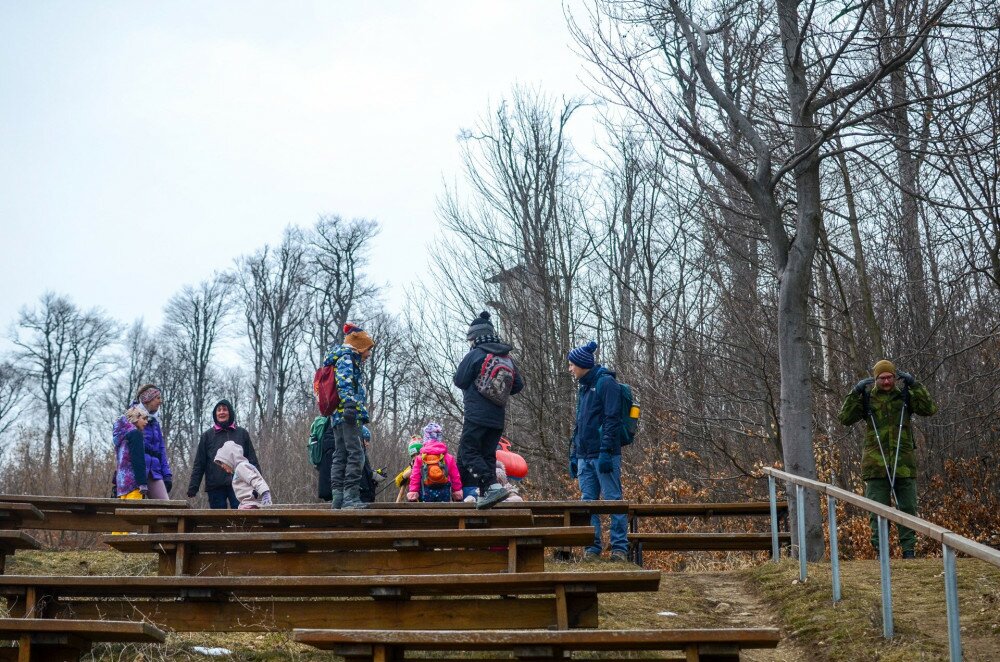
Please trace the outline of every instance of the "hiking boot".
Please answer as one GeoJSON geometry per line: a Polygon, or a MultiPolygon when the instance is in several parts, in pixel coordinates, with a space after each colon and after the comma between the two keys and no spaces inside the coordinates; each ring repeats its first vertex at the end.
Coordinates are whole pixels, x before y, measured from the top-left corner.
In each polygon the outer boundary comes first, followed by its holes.
{"type": "Polygon", "coordinates": [[[600,553],[595,552],[587,550],[584,553],[580,560],[580,561],[585,563],[596,562],[600,561],[601,557],[600,553]]]}
{"type": "Polygon", "coordinates": [[[341,509],[343,506],[344,498],[344,494],[343,490],[332,490],[331,495],[331,509],[341,509]]]}
{"type": "Polygon", "coordinates": [[[476,500],[476,509],[487,509],[505,500],[511,495],[511,491],[498,485],[490,487],[485,493],[476,500]]]}
{"type": "Polygon", "coordinates": [[[915,553],[915,551],[911,550],[904,550],[902,554],[902,558],[905,559],[914,559],[916,558],[915,553]]]}
{"type": "Polygon", "coordinates": [[[630,560],[628,557],[627,553],[620,551],[613,551],[610,555],[610,561],[615,562],[629,562],[630,560]]]}
{"type": "Polygon", "coordinates": [[[352,487],[344,490],[343,503],[342,508],[346,510],[365,509],[368,505],[360,499],[360,487],[352,487]]]}

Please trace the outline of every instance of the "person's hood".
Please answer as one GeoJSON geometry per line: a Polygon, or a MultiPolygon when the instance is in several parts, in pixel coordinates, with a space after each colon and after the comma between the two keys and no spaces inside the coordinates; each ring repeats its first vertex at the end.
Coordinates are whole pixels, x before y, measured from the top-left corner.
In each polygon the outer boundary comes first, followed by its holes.
{"type": "Polygon", "coordinates": [[[230,440],[225,442],[216,454],[215,461],[224,463],[234,470],[240,463],[247,461],[244,456],[242,447],[234,441],[230,440]]]}
{"type": "Polygon", "coordinates": [[[484,342],[474,346],[490,354],[501,355],[501,356],[509,354],[514,349],[511,345],[499,342],[484,342]]]}
{"type": "Polygon", "coordinates": [[[132,430],[137,429],[135,425],[128,420],[126,416],[122,415],[119,419],[117,419],[113,425],[113,438],[116,439],[122,438],[132,430]]]}
{"type": "Polygon", "coordinates": [[[221,399],[212,409],[212,414],[216,429],[221,430],[225,428],[236,428],[236,416],[235,411],[231,403],[226,399],[221,399]],[[221,425],[216,417],[215,411],[220,405],[224,405],[229,410],[229,419],[225,425],[226,426],[221,425]]]}
{"type": "Polygon", "coordinates": [[[598,364],[580,379],[580,383],[587,386],[591,386],[595,385],[600,377],[606,374],[610,375],[613,377],[617,376],[615,372],[608,369],[602,365],[598,364]]]}
{"type": "Polygon", "coordinates": [[[448,449],[446,443],[439,441],[429,441],[424,443],[421,449],[421,454],[429,454],[433,455],[446,453],[448,449]]]}
{"type": "MultiPolygon", "coordinates": [[[[144,404],[137,400],[134,400],[129,406],[129,408],[138,407],[141,411],[145,413],[148,419],[152,420],[154,419],[158,420],[160,409],[158,409],[156,413],[150,413],[144,404]]],[[[162,410],[162,404],[161,407],[162,410]]]]}

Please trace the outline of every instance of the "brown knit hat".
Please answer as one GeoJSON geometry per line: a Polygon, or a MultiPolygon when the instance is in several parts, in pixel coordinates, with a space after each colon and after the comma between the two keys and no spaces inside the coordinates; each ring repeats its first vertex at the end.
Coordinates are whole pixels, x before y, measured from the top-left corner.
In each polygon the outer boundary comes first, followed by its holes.
{"type": "Polygon", "coordinates": [[[882,359],[875,364],[872,370],[873,377],[878,377],[881,373],[889,372],[895,374],[896,368],[892,362],[886,359],[882,359]]]}
{"type": "Polygon", "coordinates": [[[351,346],[360,353],[363,353],[374,346],[374,342],[368,334],[360,327],[350,323],[346,323],[343,328],[344,334],[344,343],[351,346]]]}

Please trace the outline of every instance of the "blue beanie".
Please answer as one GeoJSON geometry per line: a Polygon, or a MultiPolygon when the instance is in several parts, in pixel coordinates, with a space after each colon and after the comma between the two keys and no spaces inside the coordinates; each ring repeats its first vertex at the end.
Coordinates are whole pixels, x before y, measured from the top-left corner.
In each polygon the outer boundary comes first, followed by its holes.
{"type": "Polygon", "coordinates": [[[586,369],[592,369],[595,365],[595,360],[594,353],[598,348],[598,344],[594,341],[590,341],[586,346],[575,348],[568,353],[568,360],[578,367],[586,369]]]}

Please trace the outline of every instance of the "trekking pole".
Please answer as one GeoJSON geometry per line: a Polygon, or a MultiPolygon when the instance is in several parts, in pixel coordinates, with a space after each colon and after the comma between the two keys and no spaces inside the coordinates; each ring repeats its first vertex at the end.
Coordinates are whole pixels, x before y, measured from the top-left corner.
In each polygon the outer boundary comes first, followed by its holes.
{"type": "Polygon", "coordinates": [[[889,469],[887,460],[881,442],[873,412],[869,412],[869,414],[880,453],[887,476],[893,501],[897,501],[894,489],[894,479],[889,469]]]}
{"type": "MultiPolygon", "coordinates": [[[[899,427],[897,438],[897,443],[895,451],[894,463],[891,476],[890,483],[892,488],[893,498],[897,499],[894,490],[895,477],[897,472],[898,462],[900,450],[901,436],[906,409],[906,403],[904,400],[901,412],[899,427]]],[[[895,507],[899,510],[898,499],[897,501],[895,507]]]]}

